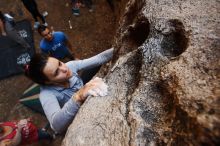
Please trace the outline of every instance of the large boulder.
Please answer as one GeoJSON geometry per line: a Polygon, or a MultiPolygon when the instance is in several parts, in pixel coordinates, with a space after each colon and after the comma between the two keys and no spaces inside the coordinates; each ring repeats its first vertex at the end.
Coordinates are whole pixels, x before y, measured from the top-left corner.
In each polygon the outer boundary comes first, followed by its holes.
{"type": "MultiPolygon", "coordinates": [[[[219,50],[220,44],[220,23],[219,14],[217,11],[220,6],[220,2],[216,0],[187,0],[183,1],[163,0],[131,0],[127,2],[125,13],[121,15],[119,27],[115,39],[115,53],[114,58],[107,74],[105,80],[109,87],[109,92],[108,96],[102,97],[89,97],[79,111],[68,130],[63,142],[63,146],[87,145],[98,146],[158,145],[218,145],[220,136],[220,105],[219,62],[220,54],[219,50]]],[[[125,0],[120,3],[126,2],[125,0]]]]}

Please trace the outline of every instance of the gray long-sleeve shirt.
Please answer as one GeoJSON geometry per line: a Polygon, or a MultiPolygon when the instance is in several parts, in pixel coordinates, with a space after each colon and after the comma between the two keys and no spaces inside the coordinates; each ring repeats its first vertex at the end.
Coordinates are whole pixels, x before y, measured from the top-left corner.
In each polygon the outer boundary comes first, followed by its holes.
{"type": "Polygon", "coordinates": [[[41,86],[40,99],[41,103],[47,118],[49,121],[52,129],[57,132],[60,133],[64,131],[70,124],[71,123],[80,107],[80,105],[74,102],[71,98],[83,85],[83,83],[80,77],[78,76],[77,71],[87,69],[101,65],[105,63],[111,59],[113,54],[113,48],[111,48],[93,57],[87,59],[71,61],[65,64],[70,68],[71,72],[72,71],[73,75],[69,80],[70,86],[69,88],[65,88],[57,86],[41,86]]]}

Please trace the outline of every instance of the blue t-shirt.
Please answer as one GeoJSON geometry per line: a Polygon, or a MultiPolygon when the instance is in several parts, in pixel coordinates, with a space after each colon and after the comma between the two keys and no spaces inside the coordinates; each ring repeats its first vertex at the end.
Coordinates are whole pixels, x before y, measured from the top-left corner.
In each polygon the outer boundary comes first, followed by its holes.
{"type": "Polygon", "coordinates": [[[62,32],[54,32],[53,35],[53,39],[50,41],[45,40],[47,39],[42,39],[40,43],[40,47],[43,52],[47,54],[49,54],[54,57],[60,59],[64,58],[66,55],[70,54],[70,53],[66,45],[67,38],[65,34],[62,32]]]}

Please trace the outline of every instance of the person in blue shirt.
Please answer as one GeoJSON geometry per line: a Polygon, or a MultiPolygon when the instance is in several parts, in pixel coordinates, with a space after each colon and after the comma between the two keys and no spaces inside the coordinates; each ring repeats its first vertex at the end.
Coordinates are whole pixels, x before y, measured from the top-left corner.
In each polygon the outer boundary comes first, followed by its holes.
{"type": "Polygon", "coordinates": [[[41,49],[43,53],[47,54],[58,59],[63,59],[67,57],[72,60],[74,60],[74,56],[72,46],[66,35],[62,32],[59,31],[55,32],[51,32],[51,30],[47,27],[43,25],[39,25],[38,30],[39,34],[44,38],[40,41],[40,49],[41,49]]]}

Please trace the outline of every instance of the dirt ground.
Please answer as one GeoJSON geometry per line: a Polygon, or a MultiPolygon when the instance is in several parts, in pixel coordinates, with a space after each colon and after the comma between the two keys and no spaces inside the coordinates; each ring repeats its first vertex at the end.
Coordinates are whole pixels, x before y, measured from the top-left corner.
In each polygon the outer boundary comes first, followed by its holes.
{"type": "MultiPolygon", "coordinates": [[[[66,33],[73,46],[75,50],[74,54],[75,53],[78,58],[86,58],[96,54],[112,46],[113,38],[115,34],[116,26],[116,19],[115,15],[111,10],[106,0],[93,0],[94,4],[94,12],[89,12],[87,8],[81,8],[80,16],[76,17],[77,16],[72,15],[71,10],[70,0],[36,0],[40,12],[46,11],[50,14],[45,18],[50,27],[56,31],[62,31],[66,33]],[[69,28],[68,20],[72,22],[73,29],[69,28]]],[[[15,120],[30,117],[33,119],[35,124],[40,127],[44,126],[47,121],[45,117],[37,113],[35,113],[17,102],[24,91],[26,89],[33,83],[23,75],[17,75],[12,77],[7,78],[0,81],[0,121],[15,120]]],[[[32,26],[34,22],[32,17],[29,13],[24,7],[20,0],[0,0],[0,10],[5,13],[11,12],[14,16],[15,20],[18,21],[23,19],[27,19],[32,22],[32,26]]],[[[60,145],[63,137],[60,137],[51,143],[46,142],[35,144],[33,145],[38,146],[45,145],[56,146],[60,145]]],[[[39,43],[41,39],[37,31],[33,29],[36,52],[40,52],[39,47],[39,43]]]]}

